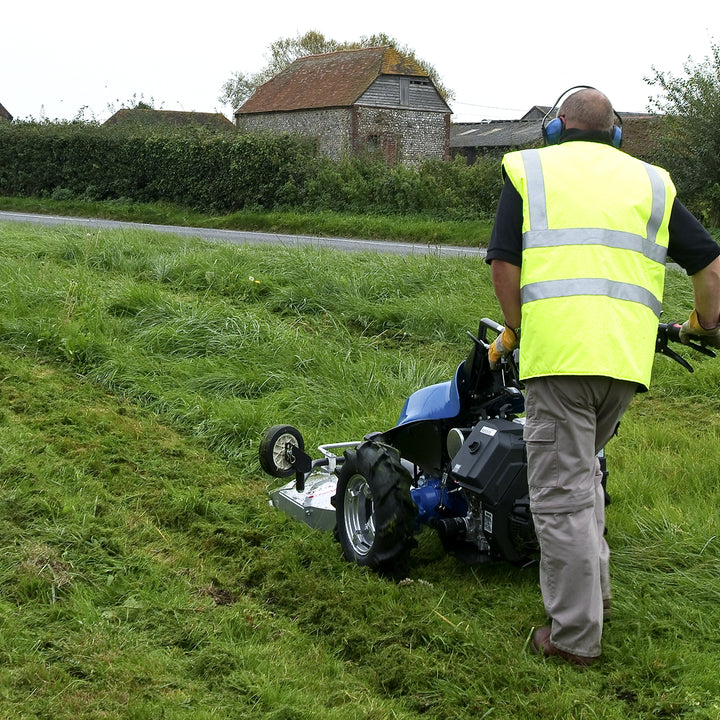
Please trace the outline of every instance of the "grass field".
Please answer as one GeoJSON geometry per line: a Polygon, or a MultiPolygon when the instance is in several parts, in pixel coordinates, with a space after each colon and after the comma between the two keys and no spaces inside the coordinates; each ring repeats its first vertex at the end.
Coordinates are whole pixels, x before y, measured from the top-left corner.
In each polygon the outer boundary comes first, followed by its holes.
{"type": "MultiPolygon", "coordinates": [[[[275,720],[506,719],[717,719],[720,715],[720,541],[717,534],[720,499],[720,362],[680,350],[697,368],[694,374],[658,357],[652,391],[636,398],[608,452],[610,504],[608,518],[615,597],[601,662],[586,670],[534,656],[527,649],[531,628],[544,622],[536,570],[499,565],[469,567],[446,555],[432,533],[422,533],[405,580],[383,578],[342,561],[332,536],[293,522],[268,506],[267,492],[275,482],[262,475],[257,458],[258,437],[270,425],[285,421],[301,428],[309,448],[325,441],[350,440],[394,424],[405,396],[423,385],[449,378],[470,347],[464,331],[476,329],[479,316],[500,317],[482,260],[338,253],[314,249],[232,248],[141,232],[101,231],[0,224],[0,716],[5,720],[262,718],[275,720]]],[[[693,305],[688,280],[672,270],[668,276],[665,320],[684,319],[693,305]]]]}

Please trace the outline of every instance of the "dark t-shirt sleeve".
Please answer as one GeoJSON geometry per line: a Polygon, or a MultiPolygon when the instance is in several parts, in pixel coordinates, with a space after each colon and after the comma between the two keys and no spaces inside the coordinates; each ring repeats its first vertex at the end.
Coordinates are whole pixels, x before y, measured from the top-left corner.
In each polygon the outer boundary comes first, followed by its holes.
{"type": "Polygon", "coordinates": [[[677,198],[672,207],[669,225],[669,239],[668,254],[670,258],[684,269],[688,275],[692,275],[705,267],[720,255],[720,247],[697,219],[677,198]]]}
{"type": "Polygon", "coordinates": [[[492,230],[486,258],[488,263],[495,259],[502,260],[520,267],[522,259],[522,237],[523,207],[522,198],[512,183],[506,178],[499,198],[494,225],[492,230]]]}

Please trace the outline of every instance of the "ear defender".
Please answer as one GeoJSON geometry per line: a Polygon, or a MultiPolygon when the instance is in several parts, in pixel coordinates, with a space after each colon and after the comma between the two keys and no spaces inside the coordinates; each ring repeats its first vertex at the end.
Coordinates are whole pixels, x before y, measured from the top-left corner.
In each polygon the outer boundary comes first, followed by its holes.
{"type": "Polygon", "coordinates": [[[614,125],[612,130],[610,133],[612,145],[616,148],[620,148],[622,141],[622,131],[620,126],[614,125]]]}
{"type": "Polygon", "coordinates": [[[557,144],[564,129],[565,124],[563,119],[558,117],[549,122],[547,125],[542,128],[544,139],[547,145],[552,145],[557,144]]]}

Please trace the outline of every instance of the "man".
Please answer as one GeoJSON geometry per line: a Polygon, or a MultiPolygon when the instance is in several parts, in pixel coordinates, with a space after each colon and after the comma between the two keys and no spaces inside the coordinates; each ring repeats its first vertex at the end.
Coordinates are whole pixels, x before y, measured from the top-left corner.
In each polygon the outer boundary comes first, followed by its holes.
{"type": "Polygon", "coordinates": [[[536,630],[532,640],[535,652],[558,656],[578,665],[587,665],[600,655],[603,619],[610,606],[609,551],[604,535],[604,496],[597,453],[612,437],[635,392],[649,385],[663,290],[666,254],[687,271],[694,287],[695,309],[680,333],[684,342],[694,335],[707,344],[720,347],[720,248],[677,198],[668,172],[637,160],[618,149],[620,133],[609,98],[591,87],[569,94],[558,109],[559,141],[542,149],[508,153],[503,160],[504,183],[487,256],[495,290],[505,321],[505,329],[489,349],[491,365],[520,344],[520,376],[525,383],[526,407],[525,435],[531,508],[541,551],[540,586],[550,625],[536,630]]]}

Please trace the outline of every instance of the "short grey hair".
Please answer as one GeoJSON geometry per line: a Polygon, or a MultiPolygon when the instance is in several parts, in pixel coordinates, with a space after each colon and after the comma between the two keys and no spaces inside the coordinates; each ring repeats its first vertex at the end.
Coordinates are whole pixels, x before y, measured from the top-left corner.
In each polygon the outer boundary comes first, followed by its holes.
{"type": "Polygon", "coordinates": [[[601,92],[595,89],[587,88],[575,92],[563,101],[558,110],[558,116],[565,116],[565,123],[587,130],[598,130],[612,132],[615,119],[615,115],[612,105],[607,97],[601,92]]]}

